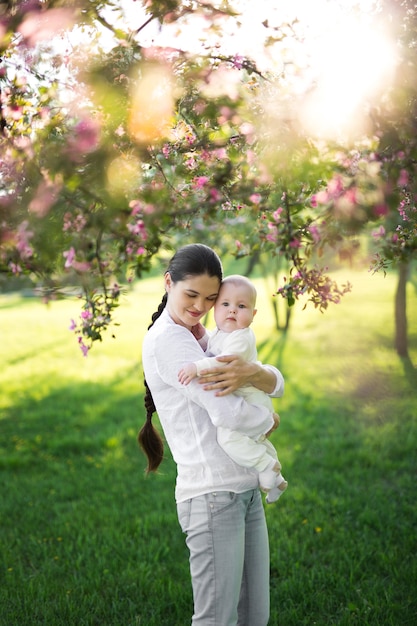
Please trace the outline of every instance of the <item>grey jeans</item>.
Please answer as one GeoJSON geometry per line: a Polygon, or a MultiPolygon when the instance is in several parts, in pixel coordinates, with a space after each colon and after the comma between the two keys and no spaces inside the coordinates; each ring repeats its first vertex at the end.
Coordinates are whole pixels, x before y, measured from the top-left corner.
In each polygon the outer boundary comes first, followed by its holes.
{"type": "Polygon", "coordinates": [[[193,626],[267,626],[269,618],[269,544],[265,516],[260,493],[257,489],[238,494],[222,491],[207,494],[177,504],[178,517],[182,530],[187,535],[186,542],[190,552],[190,565],[194,602],[193,626]]]}

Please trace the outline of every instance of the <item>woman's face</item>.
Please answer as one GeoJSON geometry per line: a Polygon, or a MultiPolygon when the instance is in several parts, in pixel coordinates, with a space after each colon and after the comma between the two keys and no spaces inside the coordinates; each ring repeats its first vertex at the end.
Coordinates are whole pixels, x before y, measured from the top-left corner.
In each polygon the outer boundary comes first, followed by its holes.
{"type": "Polygon", "coordinates": [[[190,330],[192,326],[196,325],[213,306],[219,291],[220,285],[220,280],[216,277],[205,274],[187,277],[184,281],[173,282],[168,271],[165,275],[165,286],[168,297],[167,304],[167,308],[170,315],[176,323],[185,327],[190,330]]]}

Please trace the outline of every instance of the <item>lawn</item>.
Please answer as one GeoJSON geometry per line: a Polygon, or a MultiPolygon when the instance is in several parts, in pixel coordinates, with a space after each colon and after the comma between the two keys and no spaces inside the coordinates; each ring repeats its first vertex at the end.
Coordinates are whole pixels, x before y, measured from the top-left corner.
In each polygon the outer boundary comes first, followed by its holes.
{"type": "MultiPolygon", "coordinates": [[[[34,298],[0,295],[1,368],[0,373],[0,477],[1,492],[0,577],[0,626],[185,626],[190,623],[192,604],[186,548],[176,517],[173,495],[175,471],[169,452],[158,475],[144,478],[145,461],[136,444],[136,433],[143,420],[143,390],[140,354],[142,337],[161,296],[161,279],[142,280],[126,295],[117,315],[121,325],[84,359],[69,328],[70,318],[79,315],[79,301],[57,301],[47,307],[34,298]]],[[[325,313],[297,305],[293,313],[290,332],[285,336],[274,331],[270,305],[263,280],[258,280],[259,302],[254,328],[258,338],[260,359],[278,365],[286,379],[286,396],[275,404],[281,415],[281,427],[273,437],[290,487],[277,504],[266,508],[271,544],[272,601],[271,626],[334,625],[411,626],[417,623],[417,502],[417,295],[411,284],[408,288],[410,359],[400,359],[392,349],[394,276],[371,276],[365,272],[351,274],[354,291],[325,313]]]]}

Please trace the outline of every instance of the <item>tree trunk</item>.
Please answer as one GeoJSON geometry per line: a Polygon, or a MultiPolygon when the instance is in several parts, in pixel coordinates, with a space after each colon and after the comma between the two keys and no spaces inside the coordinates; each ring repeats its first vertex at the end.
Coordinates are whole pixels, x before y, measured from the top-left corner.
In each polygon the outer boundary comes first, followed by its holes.
{"type": "Polygon", "coordinates": [[[395,296],[395,347],[399,356],[404,357],[408,357],[408,339],[407,326],[406,303],[406,289],[409,272],[409,263],[401,263],[399,266],[399,272],[397,288],[395,296]]]}

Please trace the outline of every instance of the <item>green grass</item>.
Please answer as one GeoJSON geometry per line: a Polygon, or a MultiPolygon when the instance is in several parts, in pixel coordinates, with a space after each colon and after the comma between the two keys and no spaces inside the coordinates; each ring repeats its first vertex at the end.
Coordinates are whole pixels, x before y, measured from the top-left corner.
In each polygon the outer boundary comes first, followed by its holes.
{"type": "MultiPolygon", "coordinates": [[[[142,337],[161,294],[161,280],[152,278],[137,285],[117,312],[121,326],[84,360],[68,327],[70,318],[78,316],[79,302],[57,302],[47,307],[33,299],[0,295],[1,368],[0,373],[0,622],[1,626],[96,626],[184,626],[190,622],[192,604],[187,551],[177,522],[173,496],[175,469],[168,453],[159,475],[144,478],[144,460],[136,445],[136,433],[143,420],[140,351],[142,337]]],[[[273,437],[290,487],[278,504],[266,508],[271,544],[271,626],[321,625],[400,626],[417,624],[417,515],[416,496],[417,462],[417,294],[409,285],[410,359],[400,359],[392,349],[394,278],[357,273],[351,278],[355,290],[323,315],[309,307],[296,306],[289,335],[275,334],[263,282],[258,280],[259,300],[255,325],[262,361],[278,364],[286,378],[286,395],[275,404],[281,415],[281,427],[273,437]]]]}

